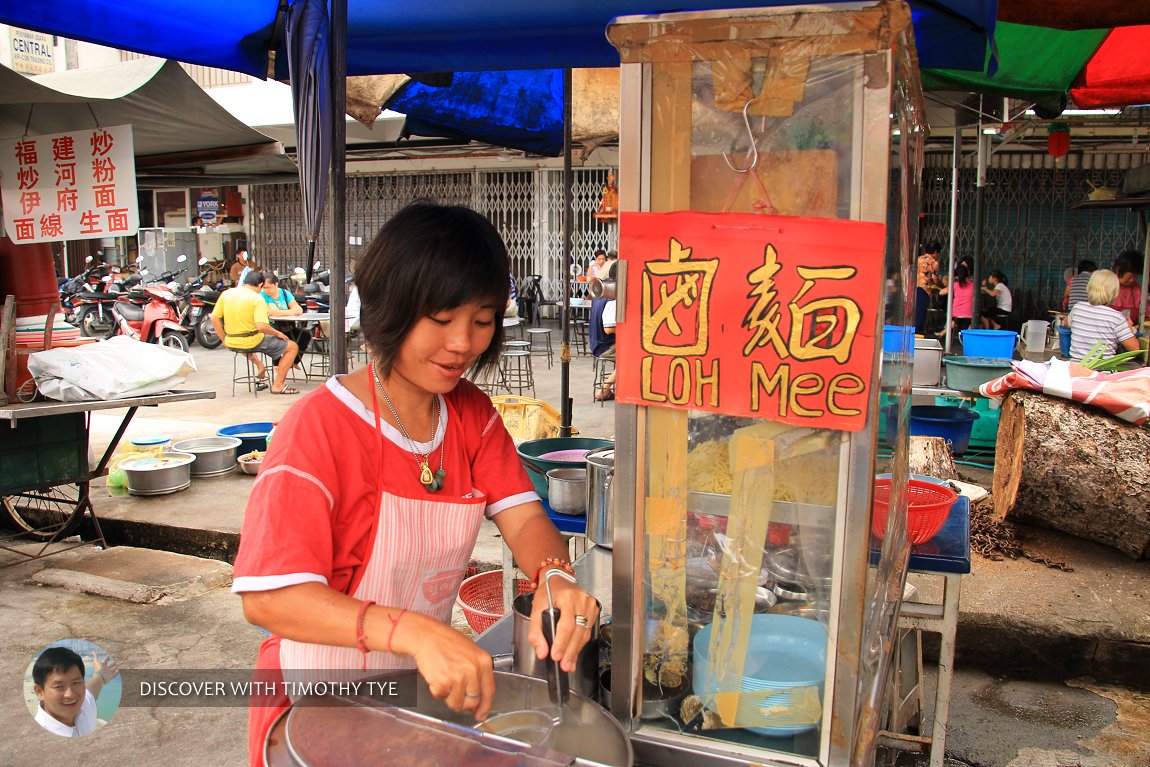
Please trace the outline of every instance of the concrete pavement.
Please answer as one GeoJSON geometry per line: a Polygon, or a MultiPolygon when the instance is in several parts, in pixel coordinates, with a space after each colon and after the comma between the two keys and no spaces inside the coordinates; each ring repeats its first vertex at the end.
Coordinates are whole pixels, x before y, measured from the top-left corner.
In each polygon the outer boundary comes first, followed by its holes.
{"type": "MultiPolygon", "coordinates": [[[[0,764],[32,764],[49,745],[53,754],[97,765],[243,763],[246,713],[236,709],[121,708],[100,736],[67,743],[43,733],[21,709],[19,679],[36,650],[65,637],[86,637],[104,646],[124,668],[249,668],[263,634],[243,620],[238,599],[227,593],[219,567],[233,557],[251,478],[240,473],[194,481],[190,489],[170,496],[138,498],[95,487],[96,508],[110,543],[168,550],[209,558],[200,581],[186,575],[186,561],[143,551],[123,582],[152,586],[137,601],[92,578],[118,579],[110,567],[91,563],[112,554],[84,549],[0,570],[0,621],[9,637],[0,651],[11,683],[0,686],[0,706],[9,736],[0,742],[0,764]],[[40,585],[66,583],[69,572],[85,571],[67,588],[40,585]],[[90,594],[75,590],[75,581],[84,582],[90,594]]],[[[1027,561],[992,562],[975,556],[973,573],[964,579],[949,752],[964,764],[1113,766],[1150,764],[1150,727],[1138,728],[1137,708],[1147,700],[1125,688],[1150,682],[1144,670],[1150,657],[1150,618],[1144,604],[1150,589],[1150,564],[1131,561],[1110,549],[1050,531],[1026,527],[1028,549],[1074,566],[1074,572],[1061,572],[1027,561]]],[[[167,433],[175,439],[213,434],[220,425],[277,420],[298,397],[230,393],[232,353],[193,348],[199,369],[186,387],[217,389],[217,399],[140,409],[127,434],[167,433]]],[[[575,357],[572,362],[573,421],[583,435],[609,437],[614,433],[614,405],[592,402],[590,357],[575,357]]],[[[101,451],[119,423],[118,413],[105,411],[92,417],[92,448],[101,451]]],[[[537,397],[556,405],[559,400],[558,364],[549,372],[536,361],[537,397]]],[[[502,548],[493,526],[485,524],[474,554],[478,561],[498,563],[502,548]]],[[[0,550],[0,565],[20,561],[16,555],[0,550]]],[[[292,384],[306,390],[322,384],[316,380],[292,384]]],[[[928,593],[935,585],[919,577],[919,587],[928,593]]]]}

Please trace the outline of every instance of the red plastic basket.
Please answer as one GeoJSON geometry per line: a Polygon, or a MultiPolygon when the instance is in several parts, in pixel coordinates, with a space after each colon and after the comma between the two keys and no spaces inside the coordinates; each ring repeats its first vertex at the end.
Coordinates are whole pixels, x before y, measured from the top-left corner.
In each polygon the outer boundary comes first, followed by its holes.
{"type": "MultiPolygon", "coordinates": [[[[909,483],[908,533],[911,543],[915,545],[927,542],[945,525],[951,508],[958,496],[950,487],[910,478],[909,483]]],[[[872,532],[880,541],[885,536],[891,491],[891,479],[887,478],[876,479],[872,520],[872,532]]]]}
{"type": "MultiPolygon", "coordinates": [[[[490,627],[504,614],[503,605],[503,571],[499,569],[485,572],[466,578],[461,584],[456,601],[463,611],[468,624],[475,633],[481,633],[490,627]]],[[[516,580],[517,595],[531,591],[532,583],[528,580],[520,578],[516,580]]]]}

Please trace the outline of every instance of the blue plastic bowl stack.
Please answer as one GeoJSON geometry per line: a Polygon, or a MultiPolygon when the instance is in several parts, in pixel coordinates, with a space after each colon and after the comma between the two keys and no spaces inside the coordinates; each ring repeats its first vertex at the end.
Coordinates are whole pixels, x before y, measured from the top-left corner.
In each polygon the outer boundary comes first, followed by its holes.
{"type": "Polygon", "coordinates": [[[705,706],[719,692],[758,692],[776,690],[781,692],[762,701],[747,701],[739,707],[740,721],[759,721],[762,725],[746,727],[750,731],[769,736],[787,736],[813,729],[818,726],[818,722],[795,724],[783,709],[791,703],[788,691],[806,687],[817,688],[820,701],[823,695],[826,666],[827,630],[821,622],[801,617],[777,614],[755,614],[751,619],[750,637],[741,680],[734,682],[715,678],[708,654],[714,622],[698,632],[693,643],[693,692],[702,698],[705,706]],[[772,725],[772,717],[788,723],[772,725]]]}

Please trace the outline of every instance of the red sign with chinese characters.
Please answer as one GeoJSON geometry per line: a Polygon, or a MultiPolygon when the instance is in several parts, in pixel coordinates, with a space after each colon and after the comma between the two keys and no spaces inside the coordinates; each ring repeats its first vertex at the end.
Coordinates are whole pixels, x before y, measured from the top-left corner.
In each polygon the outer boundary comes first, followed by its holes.
{"type": "Polygon", "coordinates": [[[87,239],[134,235],[139,226],[132,132],[130,125],[57,134],[30,136],[0,141],[0,190],[2,194],[5,230],[10,240],[19,244],[72,239],[87,239]]]}
{"type": "Polygon", "coordinates": [[[863,429],[869,400],[881,290],[886,226],[876,223],[798,217],[680,212],[676,213],[622,213],[620,253],[627,263],[625,315],[617,327],[617,400],[629,403],[696,409],[848,431],[863,429]]]}

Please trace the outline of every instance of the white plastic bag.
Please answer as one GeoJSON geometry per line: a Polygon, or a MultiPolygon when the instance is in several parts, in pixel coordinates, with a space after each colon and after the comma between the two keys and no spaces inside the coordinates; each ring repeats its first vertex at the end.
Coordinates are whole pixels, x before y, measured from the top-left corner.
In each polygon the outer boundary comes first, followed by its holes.
{"type": "Polygon", "coordinates": [[[192,354],[167,347],[137,341],[124,336],[117,336],[108,340],[76,347],[57,348],[31,354],[28,359],[28,368],[42,394],[49,399],[67,402],[120,399],[169,391],[183,382],[189,374],[197,370],[192,354]]]}

